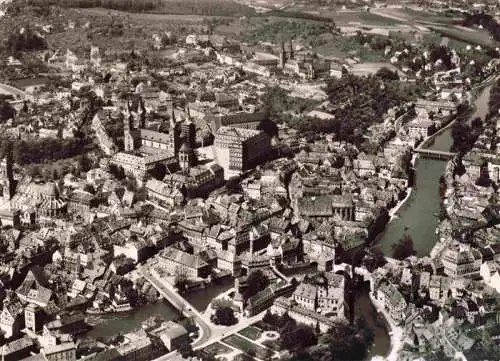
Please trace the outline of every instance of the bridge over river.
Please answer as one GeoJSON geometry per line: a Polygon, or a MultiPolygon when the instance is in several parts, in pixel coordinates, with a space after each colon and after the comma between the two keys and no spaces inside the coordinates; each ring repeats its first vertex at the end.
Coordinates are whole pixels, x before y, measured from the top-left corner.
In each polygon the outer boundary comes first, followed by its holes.
{"type": "Polygon", "coordinates": [[[425,148],[418,148],[414,150],[414,152],[420,154],[422,158],[429,159],[444,160],[448,160],[454,157],[457,153],[450,152],[425,148]]]}
{"type": "MultiPolygon", "coordinates": [[[[380,237],[378,244],[381,250],[387,255],[392,255],[392,245],[398,242],[404,234],[411,235],[418,256],[428,256],[438,238],[435,231],[439,223],[438,215],[440,211],[439,180],[445,169],[446,162],[456,154],[450,152],[453,142],[451,134],[452,126],[448,126],[434,134],[432,143],[426,148],[427,142],[423,142],[421,146],[413,151],[420,155],[415,164],[416,172],[416,179],[410,195],[396,213],[397,217],[393,218],[380,237]]],[[[488,112],[488,104],[492,83],[498,75],[496,74],[474,89],[477,96],[474,101],[475,111],[469,118],[469,122],[476,117],[485,118],[488,112]]]]}

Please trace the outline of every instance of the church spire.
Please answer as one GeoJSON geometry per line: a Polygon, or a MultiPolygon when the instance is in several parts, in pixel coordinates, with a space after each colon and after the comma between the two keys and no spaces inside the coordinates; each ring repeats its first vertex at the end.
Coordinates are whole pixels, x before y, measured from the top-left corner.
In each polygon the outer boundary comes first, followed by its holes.
{"type": "Polygon", "coordinates": [[[188,122],[192,122],[190,111],[189,104],[188,102],[186,105],[186,121],[188,122]]]}
{"type": "Polygon", "coordinates": [[[286,63],[285,46],[283,40],[281,43],[280,57],[279,60],[279,65],[281,69],[284,69],[285,61],[286,63]]]}
{"type": "Polygon", "coordinates": [[[140,101],[140,128],[145,128],[146,126],[146,112],[144,100],[141,96],[140,101]]]}
{"type": "Polygon", "coordinates": [[[172,104],[170,119],[170,125],[171,129],[174,129],[176,126],[176,120],[175,116],[174,105],[172,104]]]}

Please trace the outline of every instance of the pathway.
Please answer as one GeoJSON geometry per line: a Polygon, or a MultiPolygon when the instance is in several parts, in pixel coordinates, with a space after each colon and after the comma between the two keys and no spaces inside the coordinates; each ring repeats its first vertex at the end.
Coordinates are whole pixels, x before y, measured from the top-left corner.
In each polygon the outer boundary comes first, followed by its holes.
{"type": "Polygon", "coordinates": [[[26,93],[23,91],[19,89],[12,86],[6,84],[0,83],[0,94],[11,95],[17,100],[26,98],[26,93]]]}
{"type": "Polygon", "coordinates": [[[376,299],[372,294],[372,292],[369,292],[370,299],[378,312],[382,313],[388,324],[390,328],[390,332],[389,333],[391,341],[391,348],[389,354],[385,357],[385,361],[398,361],[398,355],[404,344],[403,340],[404,338],[403,329],[395,324],[391,317],[383,307],[376,299]]]}

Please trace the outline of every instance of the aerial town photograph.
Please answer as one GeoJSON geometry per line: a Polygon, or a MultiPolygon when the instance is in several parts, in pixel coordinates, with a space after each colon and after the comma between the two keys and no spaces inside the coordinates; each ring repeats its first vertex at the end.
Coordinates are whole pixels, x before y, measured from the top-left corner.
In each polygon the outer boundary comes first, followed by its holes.
{"type": "Polygon", "coordinates": [[[0,361],[500,361],[500,0],[0,0],[0,361]]]}

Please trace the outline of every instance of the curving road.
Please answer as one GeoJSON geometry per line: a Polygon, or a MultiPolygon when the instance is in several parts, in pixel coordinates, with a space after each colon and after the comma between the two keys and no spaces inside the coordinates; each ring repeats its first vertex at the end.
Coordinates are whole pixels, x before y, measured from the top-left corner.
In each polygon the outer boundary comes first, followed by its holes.
{"type": "Polygon", "coordinates": [[[0,94],[11,95],[17,100],[26,98],[26,93],[23,91],[19,89],[6,84],[0,83],[0,94]]]}

